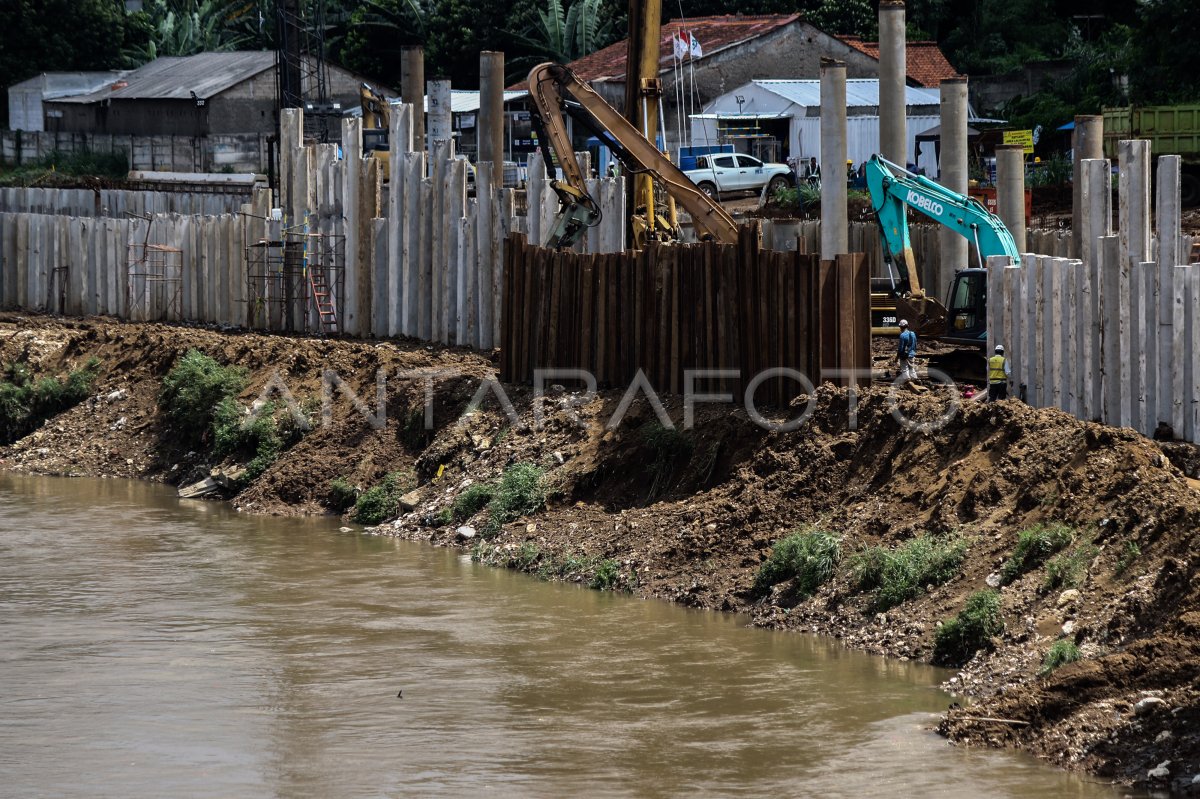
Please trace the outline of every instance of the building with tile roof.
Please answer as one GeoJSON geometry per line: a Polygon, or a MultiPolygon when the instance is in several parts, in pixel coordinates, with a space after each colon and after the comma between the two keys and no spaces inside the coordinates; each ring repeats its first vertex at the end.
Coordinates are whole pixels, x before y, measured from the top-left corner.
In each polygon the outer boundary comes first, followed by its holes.
{"type": "MultiPolygon", "coordinates": [[[[715,98],[755,79],[818,79],[820,58],[834,58],[846,63],[848,78],[878,78],[878,45],[831,35],[806,22],[801,14],[774,15],[729,15],[673,20],[663,25],[660,46],[660,78],[663,82],[666,141],[671,150],[686,136],[689,115],[696,113],[715,98]],[[683,31],[689,32],[700,45],[701,55],[675,60],[673,41],[683,31]]],[[[579,59],[568,65],[616,108],[623,107],[627,43],[622,41],[579,59]]],[[[955,73],[937,47],[917,42],[909,51],[909,86],[926,86],[955,73]]]]}

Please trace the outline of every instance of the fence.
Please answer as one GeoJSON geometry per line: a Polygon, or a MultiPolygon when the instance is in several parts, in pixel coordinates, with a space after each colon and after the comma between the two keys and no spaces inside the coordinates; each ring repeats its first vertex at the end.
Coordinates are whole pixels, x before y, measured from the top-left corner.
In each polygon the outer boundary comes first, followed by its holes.
{"type": "Polygon", "coordinates": [[[141,191],[106,189],[79,189],[0,187],[0,212],[21,212],[82,217],[106,217],[123,218],[130,215],[141,216],[152,214],[219,215],[238,212],[242,205],[251,200],[250,192],[227,192],[199,193],[187,191],[141,191]]]}
{"type": "Polygon", "coordinates": [[[227,169],[237,172],[267,172],[269,144],[265,133],[223,134],[196,137],[172,135],[148,136],[89,133],[70,133],[47,131],[0,131],[0,164],[19,165],[34,163],[53,153],[67,154],[120,152],[126,155],[131,170],[206,172],[227,169]]]}
{"type": "MultiPolygon", "coordinates": [[[[870,367],[869,275],[861,255],[840,256],[836,262],[801,253],[760,250],[757,225],[743,227],[738,246],[713,243],[647,248],[641,251],[597,255],[555,252],[529,245],[521,234],[509,237],[505,249],[500,376],[508,382],[529,382],[537,369],[581,369],[593,374],[600,385],[629,385],[641,370],[656,389],[680,394],[688,384],[687,370],[731,370],[723,380],[725,390],[744,391],[756,375],[779,366],[797,370],[818,383],[823,369],[870,367]]],[[[782,404],[801,390],[792,380],[779,377],[768,379],[756,393],[757,399],[782,404]]]]}

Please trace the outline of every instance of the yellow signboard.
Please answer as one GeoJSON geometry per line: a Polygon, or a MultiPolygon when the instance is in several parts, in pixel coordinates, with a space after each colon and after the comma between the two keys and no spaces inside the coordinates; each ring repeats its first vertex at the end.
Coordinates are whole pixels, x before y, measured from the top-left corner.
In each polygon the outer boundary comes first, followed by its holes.
{"type": "Polygon", "coordinates": [[[1008,145],[1023,145],[1025,154],[1032,154],[1034,151],[1033,130],[1011,130],[1003,132],[1003,144],[1008,145]]]}

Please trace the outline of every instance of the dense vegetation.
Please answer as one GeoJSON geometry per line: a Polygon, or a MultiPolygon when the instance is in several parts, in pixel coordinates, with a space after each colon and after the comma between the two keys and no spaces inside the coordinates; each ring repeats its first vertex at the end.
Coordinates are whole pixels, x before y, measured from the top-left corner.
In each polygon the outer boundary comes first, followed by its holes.
{"type": "MultiPolygon", "coordinates": [[[[1096,112],[1102,104],[1166,102],[1194,99],[1200,91],[1200,52],[1181,31],[1200,30],[1200,3],[1191,0],[907,0],[910,39],[935,39],[958,71],[975,76],[1019,72],[1028,64],[1055,59],[1066,64],[1069,74],[1043,91],[1014,99],[1000,112],[1018,126],[1055,126],[1077,113],[1096,112]]],[[[399,85],[400,45],[421,43],[426,49],[427,75],[445,75],[462,88],[476,85],[479,50],[505,50],[514,81],[537,59],[570,60],[625,37],[627,4],[612,0],[296,0],[313,26],[324,28],[328,58],[385,85],[399,85]]],[[[145,0],[142,11],[126,14],[122,0],[0,0],[0,20],[7,44],[0,51],[0,85],[8,86],[44,71],[130,68],[162,55],[186,55],[207,50],[272,49],[275,35],[275,0],[145,0]]],[[[687,4],[663,4],[664,19],[727,13],[804,13],[813,24],[832,33],[876,38],[878,0],[695,0],[687,4]]]]}
{"type": "Polygon", "coordinates": [[[99,362],[93,357],[80,369],[72,371],[64,381],[50,375],[37,380],[25,362],[4,363],[0,377],[0,444],[10,443],[30,433],[47,419],[78,404],[87,398],[98,372],[99,362]]]}

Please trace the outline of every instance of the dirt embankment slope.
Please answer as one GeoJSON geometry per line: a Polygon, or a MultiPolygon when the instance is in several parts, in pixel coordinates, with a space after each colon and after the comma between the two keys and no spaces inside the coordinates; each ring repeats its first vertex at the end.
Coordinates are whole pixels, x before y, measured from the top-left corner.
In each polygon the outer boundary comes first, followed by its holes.
{"type": "MultiPolygon", "coordinates": [[[[212,465],[204,453],[180,451],[154,408],[162,375],[189,347],[252,370],[247,404],[274,378],[310,407],[320,398],[323,369],[333,369],[352,392],[373,407],[379,368],[386,372],[387,425],[375,430],[343,397],[335,400],[329,425],[319,425],[232,500],[244,509],[278,513],[325,512],[336,476],[366,488],[390,471],[409,471],[418,485],[416,505],[381,531],[471,549],[481,558],[561,579],[590,582],[695,606],[751,613],[758,624],[836,635],[856,647],[900,657],[928,659],[938,624],[958,613],[971,593],[995,584],[1022,531],[1040,522],[1067,524],[1088,549],[1073,589],[1049,588],[1043,569],[1034,569],[999,588],[1005,629],[954,676],[949,687],[973,699],[949,711],[941,730],[954,740],[1022,748],[1068,768],[1188,791],[1200,767],[1200,553],[1200,494],[1156,444],[1129,431],[1107,428],[1011,401],[988,406],[969,402],[945,426],[923,432],[897,422],[886,389],[864,391],[853,428],[845,390],[819,389],[809,424],[794,433],[766,432],[730,406],[698,406],[694,430],[666,436],[647,403],[634,402],[619,428],[606,428],[622,392],[607,392],[584,404],[570,391],[550,391],[538,426],[529,388],[504,387],[518,418],[508,417],[491,395],[477,413],[461,414],[494,364],[478,354],[401,342],[367,343],[303,339],[163,326],[0,317],[0,360],[26,359],[39,374],[59,373],[95,354],[102,374],[90,399],[0,452],[0,466],[37,472],[142,477],[180,483],[204,476],[212,465]],[[881,614],[853,578],[853,554],[869,546],[897,546],[921,534],[963,537],[967,555],[952,578],[881,614]],[[495,538],[463,540],[441,515],[468,486],[496,480],[512,464],[529,462],[545,468],[546,508],[504,525],[495,538]],[[783,583],[762,598],[751,592],[755,575],[776,541],[806,523],[839,534],[844,558],[832,578],[806,599],[783,583]],[[1040,676],[1043,659],[1055,641],[1072,641],[1083,658],[1040,676]],[[434,430],[423,430],[425,384],[407,372],[425,367],[450,372],[433,381],[434,430]]],[[[900,392],[897,406],[913,419],[931,420],[944,408],[937,397],[900,392]]],[[[676,423],[683,413],[677,397],[665,403],[676,423]]],[[[482,533],[486,509],[465,522],[482,533]]]]}

